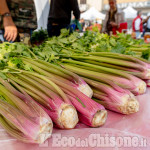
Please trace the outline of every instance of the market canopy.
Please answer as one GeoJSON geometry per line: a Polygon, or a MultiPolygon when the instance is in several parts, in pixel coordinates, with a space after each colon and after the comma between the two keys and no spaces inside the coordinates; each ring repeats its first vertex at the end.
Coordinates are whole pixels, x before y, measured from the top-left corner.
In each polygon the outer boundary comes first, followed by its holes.
{"type": "Polygon", "coordinates": [[[99,19],[104,20],[105,18],[105,14],[100,13],[95,7],[91,7],[90,9],[85,12],[81,14],[81,19],[90,20],[94,20],[99,19]]]}
{"type": "Polygon", "coordinates": [[[128,7],[123,10],[123,11],[125,14],[125,18],[135,18],[137,15],[137,11],[130,6],[128,6],[128,7]]]}

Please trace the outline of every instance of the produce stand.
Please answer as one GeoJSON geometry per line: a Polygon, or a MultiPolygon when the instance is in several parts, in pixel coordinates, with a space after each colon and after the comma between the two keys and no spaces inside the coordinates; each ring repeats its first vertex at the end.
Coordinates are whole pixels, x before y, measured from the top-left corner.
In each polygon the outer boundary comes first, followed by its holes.
{"type": "Polygon", "coordinates": [[[68,149],[106,149],[114,150],[137,149],[141,150],[145,149],[150,150],[150,103],[149,99],[150,91],[150,59],[149,44],[145,44],[143,40],[133,40],[130,35],[120,33],[116,36],[110,36],[91,31],[87,31],[82,35],[76,32],[69,34],[69,30],[63,29],[60,36],[47,39],[47,35],[44,30],[33,34],[31,40],[32,46],[26,45],[22,43],[5,43],[0,44],[1,55],[0,84],[0,126],[0,150],[25,150],[68,149]]]}
{"type": "Polygon", "coordinates": [[[128,149],[129,150],[135,150],[133,149],[140,150],[149,150],[150,148],[150,114],[150,102],[149,97],[150,93],[150,89],[148,87],[146,94],[137,97],[140,104],[140,108],[139,112],[136,113],[131,115],[123,115],[110,111],[108,111],[108,117],[106,123],[102,127],[96,128],[90,128],[82,124],[81,123],[77,124],[76,128],[71,130],[65,130],[55,129],[53,130],[53,134],[61,134],[62,137],[73,137],[76,139],[80,138],[84,140],[84,139],[88,138],[91,134],[98,134],[103,137],[107,136],[112,137],[112,136],[119,137],[133,137],[142,138],[146,139],[146,147],[134,146],[136,147],[116,147],[92,147],[92,144],[88,146],[89,147],[83,145],[83,147],[75,146],[72,147],[66,146],[65,147],[61,146],[54,145],[53,146],[54,142],[52,137],[42,145],[34,144],[26,144],[18,141],[14,138],[8,135],[7,134],[3,129],[0,129],[0,150],[40,150],[61,149],[59,150],[68,149],[95,149],[120,150],[128,149]]]}

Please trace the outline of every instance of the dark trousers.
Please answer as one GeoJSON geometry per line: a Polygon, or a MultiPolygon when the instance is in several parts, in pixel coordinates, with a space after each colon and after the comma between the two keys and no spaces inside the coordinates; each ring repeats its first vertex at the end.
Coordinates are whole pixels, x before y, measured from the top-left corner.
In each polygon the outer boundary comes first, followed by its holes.
{"type": "Polygon", "coordinates": [[[65,28],[70,30],[71,33],[72,31],[72,30],[69,24],[64,24],[58,25],[60,24],[54,24],[54,25],[50,23],[49,23],[47,27],[47,29],[49,37],[55,36],[59,36],[61,32],[62,31],[60,30],[65,28]]]}
{"type": "Polygon", "coordinates": [[[146,32],[150,32],[150,29],[146,28],[147,29],[144,29],[142,36],[143,38],[146,32]]]}

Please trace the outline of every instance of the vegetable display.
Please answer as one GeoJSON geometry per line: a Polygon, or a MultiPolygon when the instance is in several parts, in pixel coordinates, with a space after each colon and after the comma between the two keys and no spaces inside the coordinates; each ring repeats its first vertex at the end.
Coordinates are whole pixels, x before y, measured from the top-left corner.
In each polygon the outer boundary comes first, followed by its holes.
{"type": "Polygon", "coordinates": [[[43,31],[39,32],[39,38],[40,33],[44,38],[45,42],[41,41],[36,42],[37,33],[34,34],[32,39],[33,43],[40,44],[38,43],[43,42],[41,45],[35,46],[31,46],[20,43],[9,43],[5,42],[0,45],[0,125],[10,134],[23,142],[32,143],[42,143],[51,136],[53,126],[62,129],[74,129],[79,121],[80,122],[90,127],[99,127],[105,124],[107,120],[107,109],[124,115],[129,115],[139,111],[140,105],[135,95],[145,94],[147,86],[150,86],[150,74],[149,51],[150,45],[145,43],[141,40],[134,40],[128,35],[120,33],[116,36],[111,37],[105,34],[102,34],[91,31],[87,31],[81,36],[76,32],[69,34],[68,30],[63,29],[60,36],[47,39],[47,34],[43,31]],[[46,135],[44,139],[42,137],[43,133],[46,135]]]}

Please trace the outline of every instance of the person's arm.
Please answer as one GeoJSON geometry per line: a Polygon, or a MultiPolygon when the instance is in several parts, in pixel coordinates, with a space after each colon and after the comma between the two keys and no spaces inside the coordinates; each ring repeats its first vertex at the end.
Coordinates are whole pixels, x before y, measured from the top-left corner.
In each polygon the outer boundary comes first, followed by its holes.
{"type": "Polygon", "coordinates": [[[80,18],[80,12],[78,4],[78,1],[76,0],[70,0],[71,7],[73,11],[73,13],[75,17],[75,19],[79,20],[80,18]]]}
{"type": "Polygon", "coordinates": [[[102,33],[105,33],[107,29],[105,28],[107,28],[107,24],[109,16],[109,13],[107,11],[106,16],[104,21],[103,19],[102,26],[102,33]]]}
{"type": "Polygon", "coordinates": [[[142,20],[142,22],[143,24],[147,22],[150,17],[149,15],[146,19],[142,20]]]}
{"type": "MultiPolygon", "coordinates": [[[[4,15],[3,20],[4,32],[5,30],[4,34],[4,38],[9,41],[15,41],[15,40],[17,36],[17,29],[13,21],[11,16],[5,16],[4,15]]],[[[6,0],[0,0],[0,14],[3,15],[6,13],[10,13],[10,12],[7,5],[6,0]]]]}

